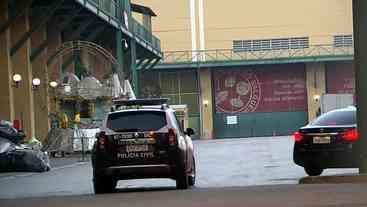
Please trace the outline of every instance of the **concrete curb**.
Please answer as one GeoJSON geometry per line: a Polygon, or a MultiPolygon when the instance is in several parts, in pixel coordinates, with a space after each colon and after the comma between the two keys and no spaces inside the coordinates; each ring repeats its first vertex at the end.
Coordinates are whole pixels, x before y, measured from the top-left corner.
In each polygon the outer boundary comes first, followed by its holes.
{"type": "Polygon", "coordinates": [[[299,184],[331,184],[350,183],[354,184],[359,183],[367,183],[367,174],[350,174],[349,175],[345,175],[325,176],[315,176],[305,177],[299,180],[299,184]]]}

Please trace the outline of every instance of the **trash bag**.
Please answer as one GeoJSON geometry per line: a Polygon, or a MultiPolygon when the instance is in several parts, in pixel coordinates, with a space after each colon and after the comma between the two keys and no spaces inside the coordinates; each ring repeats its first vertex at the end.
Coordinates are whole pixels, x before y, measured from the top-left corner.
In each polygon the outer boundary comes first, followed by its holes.
{"type": "Polygon", "coordinates": [[[29,140],[28,141],[27,146],[34,150],[41,150],[42,148],[42,144],[39,140],[34,137],[33,137],[29,140]]]}
{"type": "Polygon", "coordinates": [[[7,139],[11,141],[16,144],[18,144],[25,138],[25,134],[23,132],[19,131],[16,130],[9,122],[1,120],[0,123],[0,137],[7,139]]]}
{"type": "Polygon", "coordinates": [[[0,137],[0,172],[43,172],[48,171],[51,169],[49,157],[47,152],[43,152],[39,150],[34,150],[24,145],[22,146],[16,145],[8,140],[0,137]]]}
{"type": "Polygon", "coordinates": [[[0,154],[5,153],[10,151],[15,150],[16,146],[15,144],[10,141],[11,140],[5,139],[0,137],[0,154]]]}

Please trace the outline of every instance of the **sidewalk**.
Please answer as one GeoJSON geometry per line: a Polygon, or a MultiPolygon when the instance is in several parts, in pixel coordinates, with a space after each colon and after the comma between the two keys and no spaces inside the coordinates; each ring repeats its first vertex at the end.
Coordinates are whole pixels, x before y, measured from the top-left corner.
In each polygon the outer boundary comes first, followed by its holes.
{"type": "Polygon", "coordinates": [[[302,178],[299,180],[299,184],[339,184],[343,183],[356,184],[367,183],[367,174],[343,174],[345,175],[341,175],[321,176],[311,176],[302,178]]]}
{"type": "MultiPolygon", "coordinates": [[[[51,170],[53,169],[62,168],[64,167],[73,165],[77,163],[89,162],[91,161],[90,154],[86,154],[84,158],[83,157],[81,153],[76,153],[78,154],[73,154],[67,155],[64,157],[56,157],[54,158],[50,157],[51,170]]],[[[5,172],[1,173],[0,171],[0,179],[6,179],[10,177],[19,177],[26,176],[34,174],[38,174],[39,173],[29,172],[5,172]]]]}

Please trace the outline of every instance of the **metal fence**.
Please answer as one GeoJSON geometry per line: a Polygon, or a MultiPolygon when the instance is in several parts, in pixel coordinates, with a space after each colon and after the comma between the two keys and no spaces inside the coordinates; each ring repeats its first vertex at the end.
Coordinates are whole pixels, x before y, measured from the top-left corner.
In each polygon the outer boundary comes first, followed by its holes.
{"type": "MultiPolygon", "coordinates": [[[[97,8],[97,13],[101,12],[102,13],[110,18],[112,18],[121,25],[124,25],[124,9],[120,7],[117,0],[84,0],[84,2],[87,2],[93,5],[97,8]]],[[[156,49],[160,51],[161,49],[161,44],[159,39],[153,35],[151,31],[147,30],[144,26],[133,18],[131,17],[129,23],[131,23],[130,29],[134,35],[135,35],[140,39],[149,45],[156,49]]]]}
{"type": "Polygon", "coordinates": [[[349,56],[354,56],[354,46],[346,47],[334,47],[334,45],[313,45],[308,48],[296,49],[269,50],[265,51],[251,51],[237,52],[232,49],[223,49],[196,51],[170,51],[164,52],[161,64],[187,63],[196,62],[205,62],[228,61],[236,61],[243,60],[241,61],[280,59],[285,59],[315,57],[326,57],[349,56]]]}

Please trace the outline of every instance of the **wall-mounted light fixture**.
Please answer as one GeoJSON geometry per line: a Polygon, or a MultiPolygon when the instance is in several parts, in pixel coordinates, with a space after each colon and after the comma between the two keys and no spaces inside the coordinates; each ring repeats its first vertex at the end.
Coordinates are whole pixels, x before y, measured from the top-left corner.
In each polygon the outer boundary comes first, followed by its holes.
{"type": "Polygon", "coordinates": [[[58,83],[55,81],[51,81],[49,84],[50,87],[54,89],[58,87],[58,83]]]}
{"type": "Polygon", "coordinates": [[[123,39],[121,40],[122,44],[124,50],[127,50],[129,47],[128,43],[126,39],[123,39]]]}
{"type": "Polygon", "coordinates": [[[34,89],[38,89],[39,85],[40,87],[41,81],[39,78],[33,78],[32,83],[32,88],[34,89]]]}
{"type": "Polygon", "coordinates": [[[17,88],[18,88],[22,80],[22,76],[19,74],[14,74],[12,78],[13,80],[13,84],[14,82],[13,86],[17,88]]]}
{"type": "Polygon", "coordinates": [[[313,98],[315,102],[319,102],[320,98],[320,95],[317,94],[313,96],[313,98]]]}
{"type": "Polygon", "coordinates": [[[207,100],[203,100],[203,104],[206,108],[209,104],[209,101],[207,100]]]}

